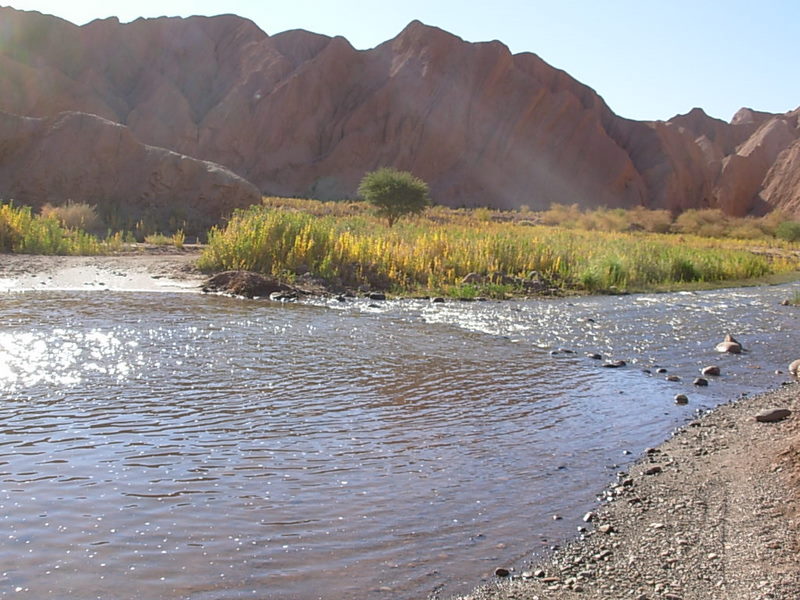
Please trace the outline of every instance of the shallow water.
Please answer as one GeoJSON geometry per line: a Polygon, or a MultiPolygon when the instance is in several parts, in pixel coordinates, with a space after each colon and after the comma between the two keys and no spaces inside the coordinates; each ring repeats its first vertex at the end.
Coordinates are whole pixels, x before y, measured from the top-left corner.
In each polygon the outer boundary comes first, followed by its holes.
{"type": "Polygon", "coordinates": [[[419,598],[438,591],[445,595],[470,590],[499,566],[518,565],[531,554],[569,536],[612,475],[695,413],[740,395],[777,386],[786,378],[773,372],[795,359],[800,330],[797,309],[778,305],[799,286],[795,285],[694,293],[510,302],[428,304],[424,302],[281,304],[182,294],[46,292],[0,294],[0,520],[0,596],[43,598],[356,598],[419,598]],[[741,356],[717,356],[712,346],[730,331],[750,350],[741,356]],[[716,362],[724,371],[707,389],[690,385],[701,367],[716,362]],[[628,360],[625,369],[604,369],[584,352],[628,360]],[[684,380],[675,384],[641,370],[661,365],[684,380]],[[690,396],[689,406],[675,406],[671,398],[680,391],[690,396]],[[576,351],[550,355],[557,347],[576,351]]]}

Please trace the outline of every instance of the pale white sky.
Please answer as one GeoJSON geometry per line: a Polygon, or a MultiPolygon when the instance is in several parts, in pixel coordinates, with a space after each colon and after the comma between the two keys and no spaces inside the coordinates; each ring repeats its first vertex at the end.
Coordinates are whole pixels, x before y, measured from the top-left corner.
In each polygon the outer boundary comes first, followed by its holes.
{"type": "Polygon", "coordinates": [[[501,40],[514,52],[531,51],[595,89],[620,116],[641,119],[666,119],[699,105],[713,116],[727,120],[742,106],[773,112],[784,112],[800,106],[800,3],[796,0],[725,0],[545,0],[408,0],[393,3],[356,0],[213,0],[158,2],[154,0],[125,1],[113,0],[13,0],[8,3],[15,8],[54,14],[80,25],[99,17],[117,16],[124,22],[140,17],[207,15],[233,13],[253,20],[268,34],[299,28],[329,35],[343,35],[358,49],[370,48],[395,36],[413,19],[437,26],[470,41],[501,40]]]}

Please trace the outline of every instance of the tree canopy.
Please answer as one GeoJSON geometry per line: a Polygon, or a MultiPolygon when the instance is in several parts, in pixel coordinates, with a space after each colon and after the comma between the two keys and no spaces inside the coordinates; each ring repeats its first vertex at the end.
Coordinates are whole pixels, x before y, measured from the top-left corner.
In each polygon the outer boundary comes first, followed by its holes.
{"type": "Polygon", "coordinates": [[[390,228],[397,219],[405,215],[419,213],[430,204],[428,185],[421,179],[406,171],[402,171],[389,167],[383,167],[373,171],[366,173],[360,183],[358,190],[360,196],[375,207],[378,216],[387,218],[390,228]]]}

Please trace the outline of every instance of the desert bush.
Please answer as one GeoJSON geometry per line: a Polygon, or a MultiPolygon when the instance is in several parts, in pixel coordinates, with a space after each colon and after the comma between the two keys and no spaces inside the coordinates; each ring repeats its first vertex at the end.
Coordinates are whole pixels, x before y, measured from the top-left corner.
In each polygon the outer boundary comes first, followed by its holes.
{"type": "Polygon", "coordinates": [[[58,206],[54,206],[48,203],[43,206],[40,212],[43,217],[50,217],[54,218],[59,222],[61,226],[67,229],[78,229],[93,233],[98,233],[104,230],[105,227],[97,213],[95,206],[84,203],[75,203],[69,200],[66,204],[58,206]]]}

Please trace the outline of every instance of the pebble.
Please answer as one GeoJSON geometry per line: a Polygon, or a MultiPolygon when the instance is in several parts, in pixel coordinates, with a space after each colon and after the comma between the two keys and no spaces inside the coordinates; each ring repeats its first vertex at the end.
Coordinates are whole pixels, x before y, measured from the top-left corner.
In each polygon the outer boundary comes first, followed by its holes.
{"type": "Polygon", "coordinates": [[[646,475],[655,475],[661,473],[663,471],[662,467],[658,466],[654,466],[645,470],[644,473],[646,475]]]}
{"type": "Polygon", "coordinates": [[[701,374],[707,376],[719,376],[721,372],[720,367],[714,365],[704,367],[701,371],[701,374]]]}
{"type": "Polygon", "coordinates": [[[612,525],[609,524],[605,524],[598,527],[598,531],[605,534],[609,534],[614,532],[614,529],[612,525]]]}
{"type": "Polygon", "coordinates": [[[688,404],[688,397],[684,394],[677,394],[674,398],[674,402],[679,405],[683,405],[688,404]]]}
{"type": "Polygon", "coordinates": [[[602,359],[602,355],[597,353],[587,353],[586,356],[591,359],[596,360],[600,360],[602,359]]]}
{"type": "Polygon", "coordinates": [[[446,300],[442,297],[435,297],[430,301],[433,303],[444,303],[445,301],[446,300]]]}
{"type": "Polygon", "coordinates": [[[709,385],[709,383],[707,379],[698,377],[693,380],[693,384],[696,386],[704,387],[709,385]]]}
{"type": "Polygon", "coordinates": [[[664,374],[668,372],[669,371],[665,368],[661,367],[656,369],[656,373],[660,374],[664,374]]]}
{"type": "Polygon", "coordinates": [[[680,382],[681,380],[679,376],[675,375],[667,375],[665,378],[666,381],[675,382],[680,382]]]}
{"type": "Polygon", "coordinates": [[[504,568],[500,567],[502,568],[497,568],[495,571],[495,575],[498,577],[504,578],[510,576],[510,571],[506,568],[504,568]]]}

